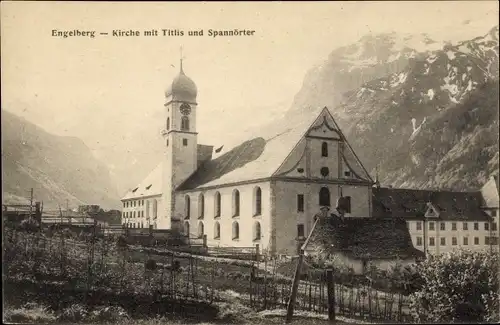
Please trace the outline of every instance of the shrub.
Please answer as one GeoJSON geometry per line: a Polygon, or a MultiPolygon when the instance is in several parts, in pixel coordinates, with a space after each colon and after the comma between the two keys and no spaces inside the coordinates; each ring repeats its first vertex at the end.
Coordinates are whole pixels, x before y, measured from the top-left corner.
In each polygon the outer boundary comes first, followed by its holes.
{"type": "Polygon", "coordinates": [[[30,233],[34,233],[39,231],[40,229],[40,225],[35,219],[31,218],[32,219],[26,219],[22,220],[19,227],[21,228],[19,229],[26,231],[30,233]]]}
{"type": "Polygon", "coordinates": [[[127,239],[125,236],[121,235],[117,238],[117,240],[116,245],[120,248],[126,248],[128,246],[127,239]]]}
{"type": "Polygon", "coordinates": [[[128,313],[120,306],[107,306],[105,307],[96,307],[90,314],[90,320],[100,322],[106,321],[107,322],[116,322],[122,320],[128,319],[129,317],[128,313]]]}
{"type": "Polygon", "coordinates": [[[499,253],[458,251],[451,253],[432,257],[417,265],[416,270],[422,278],[422,286],[410,296],[410,309],[415,320],[419,322],[447,322],[468,321],[473,322],[498,321],[498,271],[499,253]]]}
{"type": "Polygon", "coordinates": [[[145,263],[145,269],[149,271],[153,271],[156,270],[157,266],[156,261],[153,259],[148,259],[145,263]]]}
{"type": "Polygon", "coordinates": [[[77,322],[81,321],[86,320],[89,315],[89,310],[88,312],[87,307],[81,304],[75,304],[63,309],[63,310],[61,314],[59,316],[59,320],[62,321],[77,322]]]}
{"type": "Polygon", "coordinates": [[[12,309],[6,308],[4,315],[4,321],[8,322],[19,323],[47,323],[55,321],[56,319],[53,312],[47,307],[31,303],[29,303],[24,306],[16,309],[12,309]]]}
{"type": "Polygon", "coordinates": [[[233,300],[229,302],[222,302],[216,303],[218,310],[217,319],[223,321],[232,323],[243,322],[247,316],[251,315],[252,313],[251,309],[243,305],[237,300],[238,294],[234,293],[237,295],[227,300],[233,300]]]}

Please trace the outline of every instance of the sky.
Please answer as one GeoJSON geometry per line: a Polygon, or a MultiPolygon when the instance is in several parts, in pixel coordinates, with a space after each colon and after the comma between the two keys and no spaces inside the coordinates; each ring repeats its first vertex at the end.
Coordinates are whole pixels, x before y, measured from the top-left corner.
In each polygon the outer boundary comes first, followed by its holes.
{"type": "Polygon", "coordinates": [[[26,2],[1,2],[2,108],[13,112],[55,134],[81,137],[91,149],[110,148],[139,135],[133,131],[139,128],[144,132],[157,132],[146,125],[151,117],[163,119],[164,91],[178,72],[181,45],[184,53],[184,71],[198,86],[198,130],[205,143],[211,143],[224,137],[228,130],[263,121],[270,116],[270,111],[287,109],[301,86],[306,72],[314,66],[322,63],[333,49],[355,42],[364,35],[395,31],[403,33],[427,33],[436,40],[457,40],[470,38],[486,32],[498,22],[498,5],[497,1],[355,2],[224,2],[218,3],[188,2],[184,3],[84,2],[26,2]],[[62,38],[51,36],[52,30],[92,30],[111,33],[115,29],[144,31],[154,29],[204,30],[204,36],[182,37],[119,37],[107,36],[62,38]],[[208,30],[235,29],[255,30],[254,36],[208,37],[208,30]]]}

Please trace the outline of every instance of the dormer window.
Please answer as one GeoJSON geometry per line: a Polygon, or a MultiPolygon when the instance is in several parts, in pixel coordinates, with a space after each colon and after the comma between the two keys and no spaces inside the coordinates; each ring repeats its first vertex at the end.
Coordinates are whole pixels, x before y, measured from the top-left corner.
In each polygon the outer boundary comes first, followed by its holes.
{"type": "Polygon", "coordinates": [[[428,208],[425,214],[428,217],[434,217],[432,218],[438,217],[439,212],[435,208],[431,203],[428,203],[428,208]]]}
{"type": "Polygon", "coordinates": [[[131,192],[135,193],[138,189],[138,186],[137,188],[136,188],[131,192]]]}
{"type": "Polygon", "coordinates": [[[151,184],[145,188],[147,189],[145,190],[149,190],[151,188],[152,184],[151,184]]]}

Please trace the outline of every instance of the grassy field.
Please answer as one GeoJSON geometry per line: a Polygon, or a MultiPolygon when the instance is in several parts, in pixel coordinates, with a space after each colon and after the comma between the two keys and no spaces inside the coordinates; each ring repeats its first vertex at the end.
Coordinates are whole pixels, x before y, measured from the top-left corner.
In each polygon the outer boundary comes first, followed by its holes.
{"type": "MultiPolygon", "coordinates": [[[[284,324],[286,310],[272,310],[264,311],[259,313],[246,311],[235,317],[233,316],[229,319],[219,319],[208,322],[204,322],[197,320],[191,320],[183,318],[169,317],[160,317],[145,319],[140,319],[118,318],[111,320],[92,320],[90,323],[83,320],[62,321],[55,318],[53,314],[45,308],[39,306],[31,305],[31,306],[15,309],[8,308],[4,314],[4,321],[20,323],[43,324],[75,324],[73,323],[93,325],[100,324],[119,325],[174,325],[187,324],[210,325],[233,324],[247,324],[251,325],[268,324],[284,324]]],[[[326,315],[317,314],[299,311],[294,314],[291,324],[298,324],[311,325],[315,324],[320,325],[333,324],[327,320],[326,315]]],[[[338,316],[335,322],[337,324],[371,324],[367,322],[357,321],[338,316]]]]}
{"type": "MultiPolygon", "coordinates": [[[[283,323],[281,310],[286,307],[292,279],[289,274],[279,274],[280,261],[257,262],[199,256],[169,251],[165,249],[150,249],[138,246],[129,246],[122,250],[112,243],[99,243],[90,249],[89,242],[56,237],[40,238],[20,233],[9,243],[9,275],[15,283],[29,279],[42,288],[47,288],[49,282],[58,282],[64,290],[78,287],[85,295],[87,291],[104,290],[118,296],[128,295],[137,304],[137,297],[158,295],[158,288],[162,289],[160,296],[167,295],[174,299],[195,299],[201,303],[217,305],[219,312],[214,323],[268,324],[283,323]],[[145,264],[153,259],[158,266],[152,271],[148,271],[145,264]],[[178,262],[179,271],[172,271],[172,266],[178,262]],[[255,311],[268,309],[261,313],[255,311]]],[[[147,306],[121,305],[127,317],[121,317],[118,311],[106,310],[107,301],[98,301],[98,309],[78,306],[81,295],[74,295],[72,302],[61,304],[57,301],[47,310],[37,305],[31,309],[17,305],[9,309],[7,316],[13,321],[39,323],[70,320],[70,322],[91,319],[93,323],[107,321],[122,324],[153,324],[158,319],[131,320],[131,317],[148,318],[143,311],[136,311],[147,306]],[[57,316],[51,314],[48,310],[57,310],[57,316]]],[[[326,285],[301,279],[295,315],[301,314],[301,324],[326,324],[326,285]]],[[[200,318],[190,321],[186,317],[180,321],[168,320],[171,324],[201,323],[200,318]]],[[[338,309],[338,320],[351,322],[341,316],[338,309]]],[[[293,267],[294,261],[284,261],[293,267]]],[[[341,292],[342,286],[337,285],[337,290],[341,292]]],[[[68,298],[64,292],[62,298],[68,298]]],[[[168,321],[163,319],[161,325],[168,321]]],[[[358,292],[356,287],[352,292],[358,292]]],[[[211,322],[211,318],[204,318],[211,322]]]]}

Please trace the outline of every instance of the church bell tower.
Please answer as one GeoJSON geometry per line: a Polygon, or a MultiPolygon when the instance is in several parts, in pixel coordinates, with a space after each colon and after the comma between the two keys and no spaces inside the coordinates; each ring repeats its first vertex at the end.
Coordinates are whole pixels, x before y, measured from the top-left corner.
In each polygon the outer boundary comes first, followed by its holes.
{"type": "Polygon", "coordinates": [[[183,69],[183,60],[181,51],[180,68],[179,73],[165,92],[165,123],[162,133],[164,140],[164,149],[165,147],[163,170],[163,181],[162,214],[159,213],[158,228],[163,229],[171,229],[175,225],[171,222],[181,218],[174,215],[175,207],[175,189],[192,174],[197,168],[197,136],[196,121],[197,103],[196,99],[197,95],[197,88],[194,82],[185,73],[183,69]]]}

